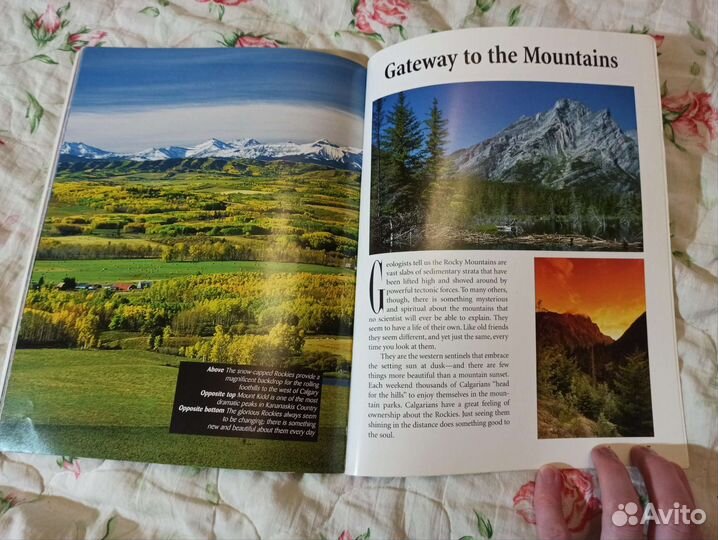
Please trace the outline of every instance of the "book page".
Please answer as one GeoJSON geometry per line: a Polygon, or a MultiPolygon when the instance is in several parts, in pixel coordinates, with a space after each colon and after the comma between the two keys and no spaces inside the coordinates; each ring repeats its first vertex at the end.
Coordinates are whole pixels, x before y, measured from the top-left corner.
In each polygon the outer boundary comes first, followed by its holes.
{"type": "Polygon", "coordinates": [[[346,473],[357,475],[433,475],[536,468],[550,462],[587,468],[591,447],[607,442],[625,459],[632,444],[650,444],[673,461],[688,464],[676,353],[661,117],[654,45],[650,37],[563,30],[496,28],[435,34],[386,49],[369,60],[361,218],[349,439],[346,473]]]}
{"type": "Polygon", "coordinates": [[[150,49],[90,48],[83,51],[53,183],[47,189],[49,204],[38,229],[39,243],[32,269],[28,271],[25,305],[18,305],[17,342],[5,386],[0,432],[0,450],[202,466],[288,471],[341,472],[344,468],[351,354],[365,82],[364,66],[333,55],[289,49],[150,49]]]}

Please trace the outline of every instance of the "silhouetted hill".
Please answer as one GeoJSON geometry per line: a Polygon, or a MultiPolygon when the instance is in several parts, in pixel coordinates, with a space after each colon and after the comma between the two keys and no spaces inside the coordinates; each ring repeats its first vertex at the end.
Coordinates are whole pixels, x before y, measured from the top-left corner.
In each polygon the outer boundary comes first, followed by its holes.
{"type": "Polygon", "coordinates": [[[644,312],[635,320],[618,340],[608,347],[611,356],[615,358],[622,358],[636,352],[647,352],[647,330],[646,313],[644,312]]]}
{"type": "Polygon", "coordinates": [[[613,339],[603,334],[598,326],[587,315],[565,313],[561,314],[548,311],[536,312],[536,325],[537,347],[541,348],[550,345],[559,345],[569,350],[589,348],[598,345],[609,345],[613,343],[613,339]]]}

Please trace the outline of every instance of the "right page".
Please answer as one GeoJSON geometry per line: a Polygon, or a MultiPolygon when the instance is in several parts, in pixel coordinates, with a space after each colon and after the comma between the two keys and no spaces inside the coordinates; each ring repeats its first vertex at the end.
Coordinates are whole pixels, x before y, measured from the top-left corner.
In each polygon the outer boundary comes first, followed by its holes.
{"type": "Polygon", "coordinates": [[[536,468],[550,462],[587,468],[592,446],[609,443],[624,460],[633,444],[650,444],[668,458],[687,467],[687,453],[676,352],[662,122],[655,47],[651,37],[567,30],[495,28],[438,33],[385,49],[369,60],[354,345],[346,473],[365,476],[435,475],[536,468]]]}

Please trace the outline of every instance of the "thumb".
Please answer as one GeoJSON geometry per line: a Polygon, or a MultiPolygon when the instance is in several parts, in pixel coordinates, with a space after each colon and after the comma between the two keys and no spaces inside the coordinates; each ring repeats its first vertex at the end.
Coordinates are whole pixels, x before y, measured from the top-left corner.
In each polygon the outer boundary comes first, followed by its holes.
{"type": "Polygon", "coordinates": [[[560,470],[552,466],[544,466],[538,472],[535,483],[534,498],[534,509],[539,540],[569,540],[570,534],[563,515],[562,501],[561,494],[563,482],[560,470]]]}

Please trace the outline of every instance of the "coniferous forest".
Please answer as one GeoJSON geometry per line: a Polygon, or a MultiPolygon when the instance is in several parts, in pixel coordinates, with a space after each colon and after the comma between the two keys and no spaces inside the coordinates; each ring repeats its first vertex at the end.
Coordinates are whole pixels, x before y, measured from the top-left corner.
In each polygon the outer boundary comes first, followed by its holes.
{"type": "Polygon", "coordinates": [[[536,311],[537,356],[538,438],[629,437],[645,437],[654,435],[645,313],[639,317],[619,339],[614,341],[601,335],[587,315],[561,314],[548,311],[536,311]]]}
{"type": "MultiPolygon", "coordinates": [[[[449,121],[442,107],[456,107],[454,102],[442,104],[435,96],[428,107],[421,111],[411,104],[413,90],[377,100],[373,103],[371,170],[371,253],[441,249],[533,249],[616,251],[642,251],[642,220],[638,168],[637,143],[619,128],[607,111],[596,112],[577,101],[558,99],[553,108],[530,118],[522,117],[489,139],[476,141],[473,147],[449,151],[452,130],[459,129],[449,121]],[[587,126],[581,131],[575,126],[587,126]]],[[[481,122],[482,117],[470,118],[456,114],[456,123],[481,122]]]]}

